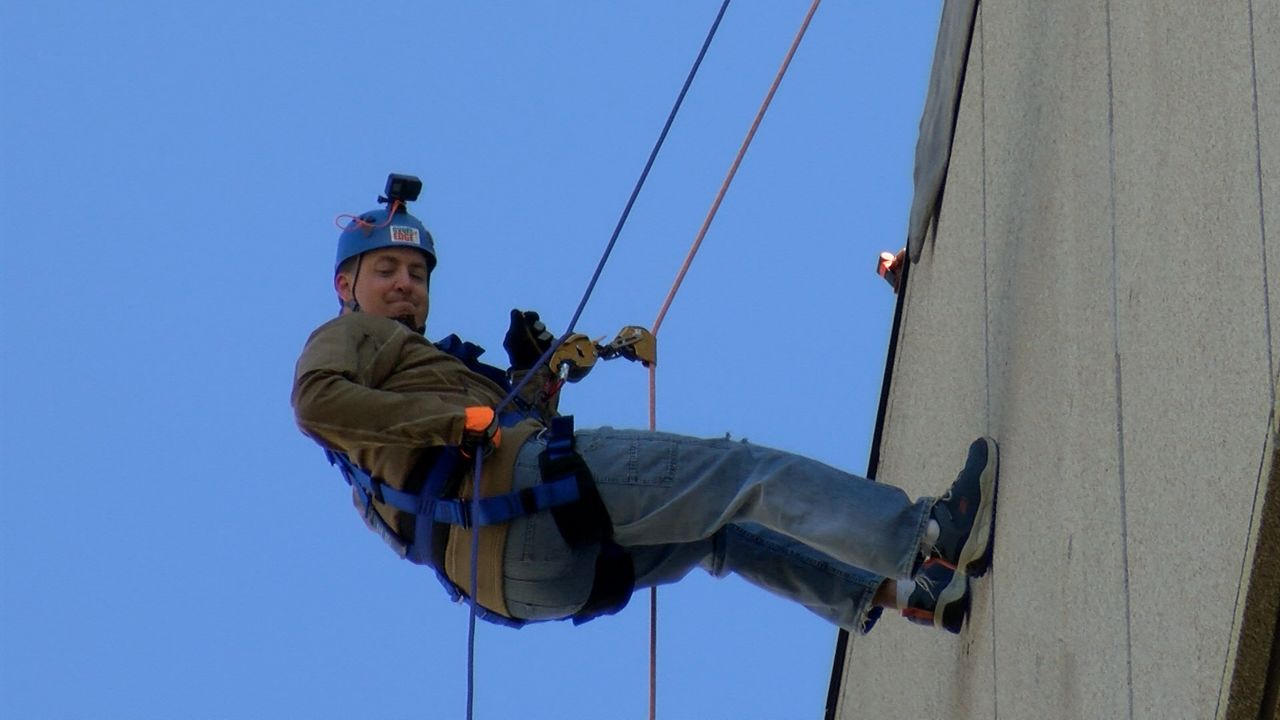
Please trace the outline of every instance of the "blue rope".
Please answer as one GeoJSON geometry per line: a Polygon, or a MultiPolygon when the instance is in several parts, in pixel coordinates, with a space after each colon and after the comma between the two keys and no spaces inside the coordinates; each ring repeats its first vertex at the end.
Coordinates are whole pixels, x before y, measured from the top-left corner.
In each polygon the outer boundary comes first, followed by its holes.
{"type": "MultiPolygon", "coordinates": [[[[536,368],[548,361],[556,348],[571,335],[608,261],[635,202],[645,182],[712,41],[731,0],[724,0],[689,72],[659,136],[634,187],[587,287],[565,332],[532,366],[536,368]]],[[[475,634],[477,610],[479,527],[472,522],[470,595],[469,600],[470,611],[468,633],[466,719],[473,720],[475,652],[475,634]]],[[[478,517],[482,460],[482,453],[477,451],[472,492],[472,518],[478,517]]],[[[535,373],[529,372],[511,390],[495,409],[495,415],[505,410],[535,373]]]]}
{"type": "MultiPolygon", "coordinates": [[[[639,178],[627,202],[602,256],[566,330],[539,358],[532,366],[536,368],[548,361],[553,353],[573,332],[580,317],[611,254],[623,227],[670,129],[731,0],[724,0],[672,108],[639,178]]],[[[504,410],[534,374],[528,373],[512,389],[497,407],[495,413],[504,410]]]]}
{"type": "Polygon", "coordinates": [[[479,538],[480,528],[474,520],[479,517],[479,511],[481,494],[479,491],[481,479],[483,451],[477,447],[476,454],[474,478],[472,487],[471,518],[471,530],[472,536],[470,560],[470,585],[467,666],[467,689],[466,712],[467,720],[473,720],[474,689],[474,666],[475,636],[477,615],[476,610],[477,605],[478,573],[479,538]]]}
{"type": "Polygon", "coordinates": [[[632,208],[661,148],[722,19],[731,0],[724,0],[692,67],[669,114],[668,118],[622,213],[604,252],[570,323],[566,336],[571,333],[584,309],[607,262],[632,208]]]}

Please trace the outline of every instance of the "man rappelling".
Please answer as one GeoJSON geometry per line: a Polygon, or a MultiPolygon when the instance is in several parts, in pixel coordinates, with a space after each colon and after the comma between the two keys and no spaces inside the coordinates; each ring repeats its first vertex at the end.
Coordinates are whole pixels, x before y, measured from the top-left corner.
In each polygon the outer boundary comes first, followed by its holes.
{"type": "Polygon", "coordinates": [[[609,428],[573,431],[572,419],[555,412],[562,377],[543,360],[557,342],[534,313],[514,311],[504,345],[511,363],[505,370],[479,362],[483,350],[452,335],[436,344],[426,339],[430,280],[438,262],[433,236],[405,206],[416,199],[422,184],[414,177],[392,174],[379,208],[349,220],[339,238],[333,281],[341,313],[312,332],[297,363],[292,400],[298,426],[322,446],[352,487],[354,500],[366,523],[402,557],[434,569],[451,595],[474,594],[481,617],[506,625],[563,618],[581,622],[622,609],[634,590],[675,582],[699,565],[716,577],[734,573],[853,632],[868,631],[884,607],[896,608],[909,620],[959,633],[970,608],[970,579],[983,575],[991,565],[998,462],[995,441],[976,439],[956,480],[941,498],[910,499],[900,488],[858,477],[807,458],[743,442],[609,428]],[[480,499],[473,498],[475,464],[480,466],[480,499]],[[505,404],[514,383],[521,391],[505,404]]]}

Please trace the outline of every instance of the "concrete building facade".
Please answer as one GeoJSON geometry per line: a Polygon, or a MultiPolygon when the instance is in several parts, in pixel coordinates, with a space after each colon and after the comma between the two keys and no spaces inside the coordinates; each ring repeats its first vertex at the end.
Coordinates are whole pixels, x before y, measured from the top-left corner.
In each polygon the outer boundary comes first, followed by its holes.
{"type": "Polygon", "coordinates": [[[988,433],[1001,443],[1002,467],[994,570],[976,583],[973,614],[961,636],[951,636],[886,617],[868,636],[852,637],[838,662],[829,715],[841,718],[1276,718],[1280,571],[1280,487],[1277,483],[1276,379],[1280,356],[1272,321],[1280,295],[1280,0],[1076,0],[984,0],[973,10],[971,34],[939,37],[939,53],[968,42],[945,179],[909,275],[879,450],[878,478],[923,495],[955,476],[969,440],[988,433]]]}

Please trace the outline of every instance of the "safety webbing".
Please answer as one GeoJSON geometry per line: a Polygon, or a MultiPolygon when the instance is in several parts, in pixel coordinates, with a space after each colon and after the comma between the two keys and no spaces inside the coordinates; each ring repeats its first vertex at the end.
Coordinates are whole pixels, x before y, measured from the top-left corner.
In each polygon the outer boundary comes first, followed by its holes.
{"type": "MultiPolygon", "coordinates": [[[[675,297],[730,186],[764,116],[821,1],[813,0],[772,83],[708,212],[665,299],[650,331],[655,339],[675,297]]],[[[650,705],[649,720],[656,720],[657,586],[650,588],[651,627],[650,638],[650,705]]],[[[656,363],[649,366],[649,409],[650,431],[656,431],[656,363]]]]}
{"type": "MultiPolygon", "coordinates": [[[[554,350],[572,334],[608,260],[642,188],[714,37],[731,0],[724,0],[705,38],[641,173],[622,212],[608,243],[572,318],[563,335],[547,349],[532,367],[538,367],[547,362],[554,350]]],[[[478,581],[478,528],[473,528],[472,534],[467,665],[467,689],[466,714],[467,720],[473,720],[474,690],[476,601],[478,581]]],[[[500,413],[509,405],[535,373],[529,372],[516,384],[495,409],[495,413],[500,413]]],[[[473,490],[473,504],[479,500],[482,462],[482,453],[477,452],[473,490]]],[[[651,672],[651,704],[650,715],[652,718],[653,679],[651,672]]]]}

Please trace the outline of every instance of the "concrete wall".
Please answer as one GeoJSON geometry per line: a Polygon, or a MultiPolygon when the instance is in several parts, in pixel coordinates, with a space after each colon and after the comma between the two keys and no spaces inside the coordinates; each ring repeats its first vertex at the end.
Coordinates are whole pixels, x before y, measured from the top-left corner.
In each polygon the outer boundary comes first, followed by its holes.
{"type": "Polygon", "coordinates": [[[990,433],[1003,448],[995,569],[976,585],[973,617],[960,637],[926,629],[887,616],[869,636],[851,639],[836,715],[843,718],[1255,718],[1271,656],[1280,591],[1273,414],[1280,347],[1270,325],[1280,290],[1280,3],[1275,0],[1127,0],[985,0],[979,9],[953,152],[937,225],[911,275],[882,449],[879,479],[932,495],[952,481],[970,439],[990,433]]]}

